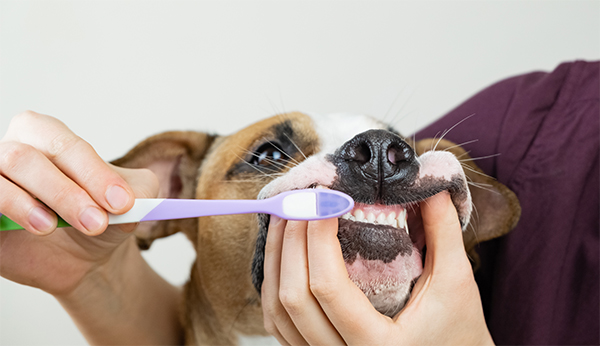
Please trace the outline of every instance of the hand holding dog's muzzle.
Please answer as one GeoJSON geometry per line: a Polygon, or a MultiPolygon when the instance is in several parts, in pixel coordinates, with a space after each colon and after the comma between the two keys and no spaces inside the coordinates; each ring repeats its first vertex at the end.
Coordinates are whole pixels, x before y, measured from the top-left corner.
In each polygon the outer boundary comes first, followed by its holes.
{"type": "Polygon", "coordinates": [[[337,219],[309,222],[288,222],[278,219],[271,221],[265,253],[265,277],[262,288],[262,300],[265,328],[283,344],[433,344],[494,344],[485,323],[478,290],[462,242],[462,231],[454,208],[448,194],[441,193],[420,203],[424,221],[426,242],[428,248],[424,271],[414,288],[410,300],[402,311],[392,319],[377,312],[362,291],[349,279],[337,237],[337,219]]]}

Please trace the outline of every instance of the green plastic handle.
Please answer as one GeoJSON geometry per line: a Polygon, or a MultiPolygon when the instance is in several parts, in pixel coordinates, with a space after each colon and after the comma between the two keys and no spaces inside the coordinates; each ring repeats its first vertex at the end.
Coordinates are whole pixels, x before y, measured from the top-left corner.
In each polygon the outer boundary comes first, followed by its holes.
{"type": "MultiPolygon", "coordinates": [[[[4,215],[0,215],[0,231],[17,230],[21,230],[25,228],[10,219],[4,215]]],[[[58,222],[57,227],[70,227],[72,226],[62,219],[63,218],[58,217],[58,222]]]]}

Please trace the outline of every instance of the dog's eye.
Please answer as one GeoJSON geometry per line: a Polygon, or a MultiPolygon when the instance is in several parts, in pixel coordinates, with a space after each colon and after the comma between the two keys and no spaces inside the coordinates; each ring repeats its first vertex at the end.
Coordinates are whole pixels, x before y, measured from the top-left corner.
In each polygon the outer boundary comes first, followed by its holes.
{"type": "Polygon", "coordinates": [[[283,151],[274,144],[269,142],[262,145],[253,153],[250,163],[255,165],[266,166],[276,164],[286,160],[286,157],[283,151]]]}

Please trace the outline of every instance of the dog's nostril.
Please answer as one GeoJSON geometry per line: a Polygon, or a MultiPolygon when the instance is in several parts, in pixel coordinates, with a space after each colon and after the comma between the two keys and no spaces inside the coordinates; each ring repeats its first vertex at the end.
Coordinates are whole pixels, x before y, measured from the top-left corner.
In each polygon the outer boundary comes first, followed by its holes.
{"type": "Polygon", "coordinates": [[[351,160],[355,161],[361,164],[367,163],[371,160],[372,154],[371,149],[368,143],[364,142],[361,142],[361,143],[353,147],[350,153],[350,156],[351,160]]]}
{"type": "Polygon", "coordinates": [[[395,165],[401,162],[411,160],[413,155],[409,147],[403,146],[391,145],[387,151],[387,159],[390,164],[395,165]]]}
{"type": "Polygon", "coordinates": [[[396,150],[393,150],[391,147],[388,151],[388,160],[391,164],[395,164],[396,162],[396,150]]]}

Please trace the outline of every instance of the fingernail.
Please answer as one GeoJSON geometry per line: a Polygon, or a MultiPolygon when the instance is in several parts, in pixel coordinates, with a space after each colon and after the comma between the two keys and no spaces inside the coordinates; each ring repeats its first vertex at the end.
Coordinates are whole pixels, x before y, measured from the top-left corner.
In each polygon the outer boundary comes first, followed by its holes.
{"type": "Polygon", "coordinates": [[[54,225],[54,218],[46,210],[41,207],[36,207],[29,213],[29,222],[37,231],[41,233],[45,233],[50,232],[54,225]]]}
{"type": "Polygon", "coordinates": [[[90,232],[94,232],[99,230],[102,226],[104,222],[105,218],[104,214],[98,209],[94,207],[88,207],[80,216],[80,220],[84,227],[90,232]]]}
{"type": "Polygon", "coordinates": [[[113,185],[107,190],[106,194],[106,198],[109,204],[113,209],[118,210],[122,209],[128,204],[129,200],[129,195],[125,189],[117,185],[113,185]]]}

